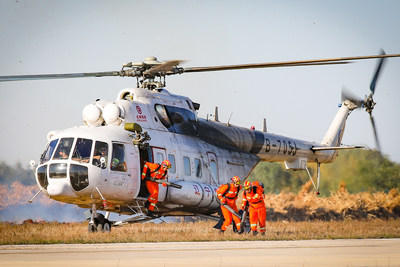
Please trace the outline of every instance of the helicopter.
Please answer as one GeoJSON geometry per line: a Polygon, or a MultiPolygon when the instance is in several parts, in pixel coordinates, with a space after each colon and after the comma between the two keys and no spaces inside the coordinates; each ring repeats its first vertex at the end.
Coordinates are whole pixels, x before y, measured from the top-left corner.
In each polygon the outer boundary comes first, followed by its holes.
{"type": "Polygon", "coordinates": [[[361,146],[345,146],[341,143],[347,118],[353,110],[364,108],[370,116],[376,144],[379,151],[379,141],[372,112],[375,106],[373,98],[377,81],[386,57],[400,57],[400,54],[387,54],[383,51],[379,55],[247,64],[198,67],[181,67],[182,60],[158,61],[156,57],[150,57],[141,62],[125,63],[119,71],[78,73],[0,76],[0,82],[32,80],[117,76],[136,78],[136,87],[121,90],[114,101],[99,99],[85,106],[82,112],[83,125],[65,129],[50,131],[47,135],[48,143],[38,162],[30,161],[39,190],[30,201],[42,192],[54,200],[79,206],[90,210],[89,232],[103,231],[108,232],[115,226],[152,220],[164,216],[198,216],[218,220],[216,213],[220,205],[216,196],[216,189],[234,176],[247,177],[260,161],[284,162],[286,169],[306,171],[318,195],[321,164],[333,162],[339,150],[362,148],[361,146]],[[354,60],[380,59],[371,83],[369,95],[362,99],[342,90],[342,103],[321,142],[311,142],[268,132],[265,119],[262,131],[237,126],[219,121],[217,107],[213,119],[198,117],[199,104],[188,97],[171,93],[166,87],[166,76],[189,73],[246,69],[347,64],[354,60]],[[145,205],[148,193],[141,179],[141,173],[145,162],[160,163],[167,159],[172,163],[167,178],[168,187],[160,187],[157,208],[150,217],[146,212],[145,205]],[[110,221],[110,212],[129,216],[128,220],[110,221]],[[306,163],[315,163],[317,167],[317,178],[313,178],[306,163]]]}

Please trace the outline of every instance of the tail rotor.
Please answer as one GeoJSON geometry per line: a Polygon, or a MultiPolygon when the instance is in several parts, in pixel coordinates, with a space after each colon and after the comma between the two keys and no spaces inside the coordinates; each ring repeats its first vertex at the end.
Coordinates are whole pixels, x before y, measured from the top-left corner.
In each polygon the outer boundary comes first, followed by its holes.
{"type": "MultiPolygon", "coordinates": [[[[372,112],[376,104],[374,101],[373,96],[375,92],[376,86],[378,80],[385,61],[385,57],[380,58],[370,85],[370,91],[369,95],[362,99],[356,96],[351,93],[345,88],[342,89],[342,101],[348,100],[355,104],[359,108],[365,108],[365,111],[369,113],[369,115],[374,135],[376,147],[378,151],[381,151],[380,143],[378,137],[376,124],[373,116],[372,112]]],[[[382,49],[380,55],[385,55],[384,49],[383,51],[382,49]]]]}

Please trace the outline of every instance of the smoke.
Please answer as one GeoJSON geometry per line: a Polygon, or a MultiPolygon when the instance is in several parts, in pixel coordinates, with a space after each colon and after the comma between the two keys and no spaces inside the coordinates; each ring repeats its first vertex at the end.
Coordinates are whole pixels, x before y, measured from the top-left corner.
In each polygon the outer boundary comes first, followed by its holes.
{"type": "Polygon", "coordinates": [[[12,183],[11,185],[0,185],[0,221],[17,222],[21,222],[25,220],[30,219],[37,221],[47,221],[70,222],[85,221],[84,209],[71,205],[54,201],[42,193],[35,198],[32,204],[27,203],[39,190],[39,189],[36,185],[26,186],[17,181],[12,183]]]}

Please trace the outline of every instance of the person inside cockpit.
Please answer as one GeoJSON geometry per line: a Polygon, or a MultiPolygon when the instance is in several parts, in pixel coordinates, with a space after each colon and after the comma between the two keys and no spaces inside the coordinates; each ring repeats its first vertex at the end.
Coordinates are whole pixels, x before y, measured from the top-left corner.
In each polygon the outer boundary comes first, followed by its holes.
{"type": "Polygon", "coordinates": [[[61,159],[68,159],[68,155],[64,149],[60,149],[59,152],[58,158],[61,159]]]}
{"type": "Polygon", "coordinates": [[[94,152],[92,164],[98,167],[104,168],[108,167],[107,166],[108,153],[107,144],[104,143],[104,145],[100,145],[96,144],[95,150],[94,152]]]}

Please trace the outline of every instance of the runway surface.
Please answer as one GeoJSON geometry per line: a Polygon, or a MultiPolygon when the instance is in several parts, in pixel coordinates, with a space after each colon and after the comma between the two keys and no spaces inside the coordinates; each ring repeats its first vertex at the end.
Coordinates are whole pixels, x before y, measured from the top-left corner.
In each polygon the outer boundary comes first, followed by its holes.
{"type": "Polygon", "coordinates": [[[77,244],[0,246],[0,266],[54,266],[58,267],[65,266],[204,266],[298,266],[400,266],[400,239],[367,239],[345,240],[317,240],[295,241],[237,241],[215,242],[182,242],[160,243],[128,243],[106,244],[77,244]]]}

